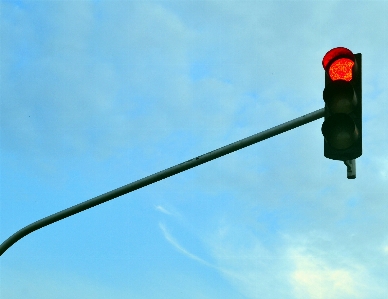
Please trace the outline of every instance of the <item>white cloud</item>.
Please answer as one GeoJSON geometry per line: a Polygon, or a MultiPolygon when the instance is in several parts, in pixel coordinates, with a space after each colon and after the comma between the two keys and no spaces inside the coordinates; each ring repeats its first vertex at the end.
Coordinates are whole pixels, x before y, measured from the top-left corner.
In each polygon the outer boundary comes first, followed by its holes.
{"type": "Polygon", "coordinates": [[[359,274],[352,269],[348,269],[339,267],[331,267],[323,260],[309,255],[305,255],[299,252],[291,252],[290,257],[295,265],[295,269],[291,274],[291,283],[293,286],[296,298],[322,299],[353,298],[365,298],[362,293],[363,283],[359,278],[359,274]]]}
{"type": "Polygon", "coordinates": [[[381,257],[373,257],[372,255],[376,254],[376,250],[369,247],[364,247],[363,250],[352,250],[353,245],[346,244],[350,241],[335,239],[335,234],[331,233],[318,234],[314,231],[309,234],[302,236],[286,236],[286,241],[288,245],[287,254],[291,266],[289,274],[289,280],[292,291],[296,299],[300,299],[357,298],[363,299],[376,298],[385,298],[388,290],[383,278],[378,274],[386,271],[385,265],[381,261],[381,257]]]}
{"type": "MultiPolygon", "coordinates": [[[[210,235],[207,241],[219,269],[226,279],[248,298],[282,298],[305,299],[337,299],[358,298],[362,299],[375,298],[383,298],[388,293],[384,282],[371,270],[384,272],[384,267],[375,266],[376,259],[361,256],[347,248],[345,243],[338,242],[330,232],[312,232],[304,237],[277,236],[283,240],[265,244],[257,235],[249,233],[238,224],[229,223],[229,225],[224,223],[216,233],[210,235]]],[[[388,247],[383,249],[388,253],[388,247]]]]}

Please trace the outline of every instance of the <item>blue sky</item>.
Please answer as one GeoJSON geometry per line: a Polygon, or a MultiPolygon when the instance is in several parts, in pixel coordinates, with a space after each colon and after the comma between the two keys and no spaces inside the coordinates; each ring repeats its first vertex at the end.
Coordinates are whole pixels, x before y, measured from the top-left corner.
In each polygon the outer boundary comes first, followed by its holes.
{"type": "Polygon", "coordinates": [[[156,172],[323,107],[324,72],[321,63],[324,54],[333,47],[343,46],[363,55],[363,155],[357,161],[357,180],[347,180],[344,163],[323,158],[322,119],[146,187],[41,229],[25,237],[5,252],[0,259],[1,297],[10,299],[103,298],[160,298],[307,299],[388,298],[388,92],[388,2],[384,1],[289,1],[1,1],[1,141],[0,242],[21,228],[41,218],[156,172]]]}

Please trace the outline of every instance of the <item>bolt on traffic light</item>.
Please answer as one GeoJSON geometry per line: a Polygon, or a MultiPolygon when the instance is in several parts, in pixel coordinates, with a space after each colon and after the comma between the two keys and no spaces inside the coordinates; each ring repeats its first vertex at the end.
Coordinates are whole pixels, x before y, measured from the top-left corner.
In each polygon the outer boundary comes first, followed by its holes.
{"type": "Polygon", "coordinates": [[[355,159],[362,155],[362,59],[361,54],[353,54],[349,49],[342,47],[338,47],[327,52],[323,59],[322,63],[325,70],[325,88],[323,92],[323,98],[325,102],[325,119],[322,128],[322,133],[324,137],[324,156],[331,159],[345,161],[355,159]]]}

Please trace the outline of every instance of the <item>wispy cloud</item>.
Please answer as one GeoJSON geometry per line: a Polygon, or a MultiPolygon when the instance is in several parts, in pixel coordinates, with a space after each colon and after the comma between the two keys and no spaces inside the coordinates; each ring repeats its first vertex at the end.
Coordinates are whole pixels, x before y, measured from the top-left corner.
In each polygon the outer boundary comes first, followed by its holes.
{"type": "Polygon", "coordinates": [[[219,229],[214,231],[207,239],[209,248],[211,248],[213,258],[215,259],[221,273],[237,290],[247,298],[254,299],[264,298],[268,299],[285,298],[289,297],[287,282],[288,268],[287,262],[279,245],[275,248],[268,248],[261,239],[252,232],[248,232],[237,223],[224,219],[220,222],[219,229]]]}
{"type": "Polygon", "coordinates": [[[155,207],[156,210],[168,215],[174,215],[169,211],[165,209],[165,208],[160,205],[156,206],[155,207]]]}
{"type": "Polygon", "coordinates": [[[159,222],[159,226],[162,231],[164,236],[168,242],[172,245],[179,251],[191,259],[195,260],[206,266],[210,267],[215,268],[214,266],[197,256],[191,253],[179,244],[171,235],[167,229],[164,224],[160,223],[159,222]]]}

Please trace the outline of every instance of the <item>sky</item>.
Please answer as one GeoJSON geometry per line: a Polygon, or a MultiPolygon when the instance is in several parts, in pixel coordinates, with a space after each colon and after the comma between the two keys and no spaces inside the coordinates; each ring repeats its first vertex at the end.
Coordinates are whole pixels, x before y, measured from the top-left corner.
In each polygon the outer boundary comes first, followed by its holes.
{"type": "Polygon", "coordinates": [[[388,297],[388,17],[388,1],[22,1],[2,0],[1,7],[0,95],[1,99],[0,170],[0,242],[34,221],[164,169],[324,107],[322,96],[324,85],[323,55],[332,48],[342,46],[363,55],[363,154],[357,161],[357,179],[347,180],[345,164],[323,157],[322,118],[310,123],[128,194],[33,232],[10,247],[0,258],[0,297],[11,299],[110,298],[259,299],[382,299],[388,297]]]}

